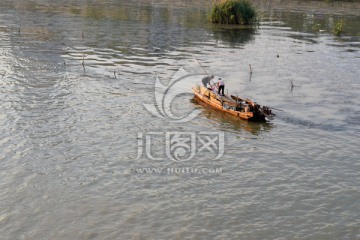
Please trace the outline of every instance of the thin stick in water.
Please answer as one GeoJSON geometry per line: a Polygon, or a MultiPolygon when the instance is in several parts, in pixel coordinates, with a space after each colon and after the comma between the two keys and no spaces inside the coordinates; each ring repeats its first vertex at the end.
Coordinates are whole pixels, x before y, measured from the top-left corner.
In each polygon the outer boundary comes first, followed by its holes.
{"type": "Polygon", "coordinates": [[[85,60],[84,62],[85,57],[85,53],[83,53],[82,65],[83,67],[84,73],[85,71],[85,60]]]}
{"type": "Polygon", "coordinates": [[[290,80],[291,85],[291,89],[290,92],[292,92],[294,87],[295,87],[292,80],[290,80]]]}
{"type": "Polygon", "coordinates": [[[249,64],[250,71],[250,75],[249,82],[251,82],[252,76],[252,72],[253,74],[251,64],[249,64]]]}

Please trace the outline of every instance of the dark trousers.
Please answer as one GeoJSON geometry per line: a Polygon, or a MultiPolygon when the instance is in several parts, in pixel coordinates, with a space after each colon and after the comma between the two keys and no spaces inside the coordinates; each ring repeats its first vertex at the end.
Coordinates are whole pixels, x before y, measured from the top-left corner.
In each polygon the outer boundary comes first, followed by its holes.
{"type": "Polygon", "coordinates": [[[220,85],[218,89],[218,93],[219,95],[221,91],[223,96],[224,94],[224,85],[221,86],[220,85]]]}

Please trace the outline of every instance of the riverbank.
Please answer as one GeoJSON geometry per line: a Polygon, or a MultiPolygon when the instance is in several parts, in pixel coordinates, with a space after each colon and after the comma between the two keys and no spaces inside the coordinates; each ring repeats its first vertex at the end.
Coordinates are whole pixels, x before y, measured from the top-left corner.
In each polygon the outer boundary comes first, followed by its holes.
{"type": "MultiPolygon", "coordinates": [[[[330,14],[343,14],[360,16],[360,2],[347,0],[345,1],[326,0],[316,1],[288,0],[252,0],[253,5],[261,11],[284,10],[302,11],[315,13],[330,14]]],[[[0,5],[18,9],[42,9],[48,12],[57,11],[61,9],[60,11],[65,11],[82,14],[88,7],[97,6],[101,6],[105,8],[117,2],[113,0],[105,1],[93,1],[91,3],[79,1],[69,4],[56,3],[49,0],[35,2],[11,1],[5,1],[0,5]]],[[[147,0],[142,0],[136,4],[142,6],[151,5],[160,7],[163,6],[167,6],[171,8],[180,7],[209,9],[213,1],[209,0],[200,0],[193,2],[162,0],[153,1],[147,0]]]]}
{"type": "Polygon", "coordinates": [[[325,14],[332,14],[347,15],[351,15],[360,16],[360,2],[338,1],[311,1],[289,0],[271,0],[267,1],[261,0],[254,0],[253,3],[258,9],[262,11],[285,10],[298,11],[303,12],[325,14]]]}

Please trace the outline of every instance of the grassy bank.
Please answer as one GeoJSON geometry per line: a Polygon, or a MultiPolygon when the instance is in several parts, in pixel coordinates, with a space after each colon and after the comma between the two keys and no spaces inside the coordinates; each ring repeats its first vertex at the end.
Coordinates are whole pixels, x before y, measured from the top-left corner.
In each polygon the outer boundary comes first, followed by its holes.
{"type": "Polygon", "coordinates": [[[249,0],[215,0],[212,5],[211,18],[211,22],[215,23],[226,24],[250,24],[254,20],[256,16],[256,12],[254,8],[249,0]]]}

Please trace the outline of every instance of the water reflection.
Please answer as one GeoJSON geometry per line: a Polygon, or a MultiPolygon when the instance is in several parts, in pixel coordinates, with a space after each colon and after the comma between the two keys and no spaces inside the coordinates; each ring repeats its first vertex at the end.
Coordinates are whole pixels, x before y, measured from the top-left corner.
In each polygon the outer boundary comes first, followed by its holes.
{"type": "MultiPolygon", "coordinates": [[[[297,32],[312,33],[312,34],[325,33],[332,34],[333,29],[335,24],[339,21],[343,21],[343,30],[346,35],[360,36],[358,29],[354,28],[354,24],[360,20],[359,16],[344,16],[335,14],[315,12],[299,12],[279,11],[275,11],[275,19],[283,22],[285,26],[290,27],[293,31],[297,32]]],[[[274,19],[274,15],[263,14],[263,17],[267,19],[274,19]]]]}
{"type": "MultiPolygon", "coordinates": [[[[136,23],[137,29],[141,29],[132,40],[142,39],[143,34],[147,35],[148,42],[159,48],[166,48],[187,42],[195,35],[198,39],[203,38],[203,34],[195,34],[200,31],[205,30],[213,33],[214,39],[232,47],[248,43],[254,40],[255,28],[245,28],[208,25],[209,1],[202,0],[192,3],[179,1],[175,3],[165,0],[156,1],[142,0],[135,3],[124,1],[79,1],[69,4],[64,4],[47,0],[40,2],[28,2],[24,1],[6,2],[1,4],[11,8],[33,12],[55,13],[64,15],[68,17],[81,17],[93,25],[95,21],[107,21],[105,25],[109,27],[106,31],[108,36],[120,31],[122,36],[134,36],[131,29],[127,29],[122,26],[136,23]]],[[[315,34],[322,33],[332,34],[334,24],[340,20],[344,21],[344,34],[352,36],[360,36],[357,23],[360,21],[358,13],[359,2],[341,2],[337,3],[321,1],[306,2],[306,4],[300,1],[281,1],[281,4],[276,1],[255,0],[254,4],[258,8],[261,24],[267,26],[276,23],[289,27],[295,32],[302,32],[315,34]]],[[[25,14],[19,23],[26,28],[27,22],[25,14]]],[[[77,25],[76,21],[71,25],[77,25]]],[[[35,33],[43,30],[35,30],[35,33]]]]}
{"type": "Polygon", "coordinates": [[[255,39],[256,28],[252,26],[228,26],[214,25],[212,28],[213,36],[216,41],[220,41],[227,45],[231,47],[235,47],[243,45],[252,41],[255,39]]]}

